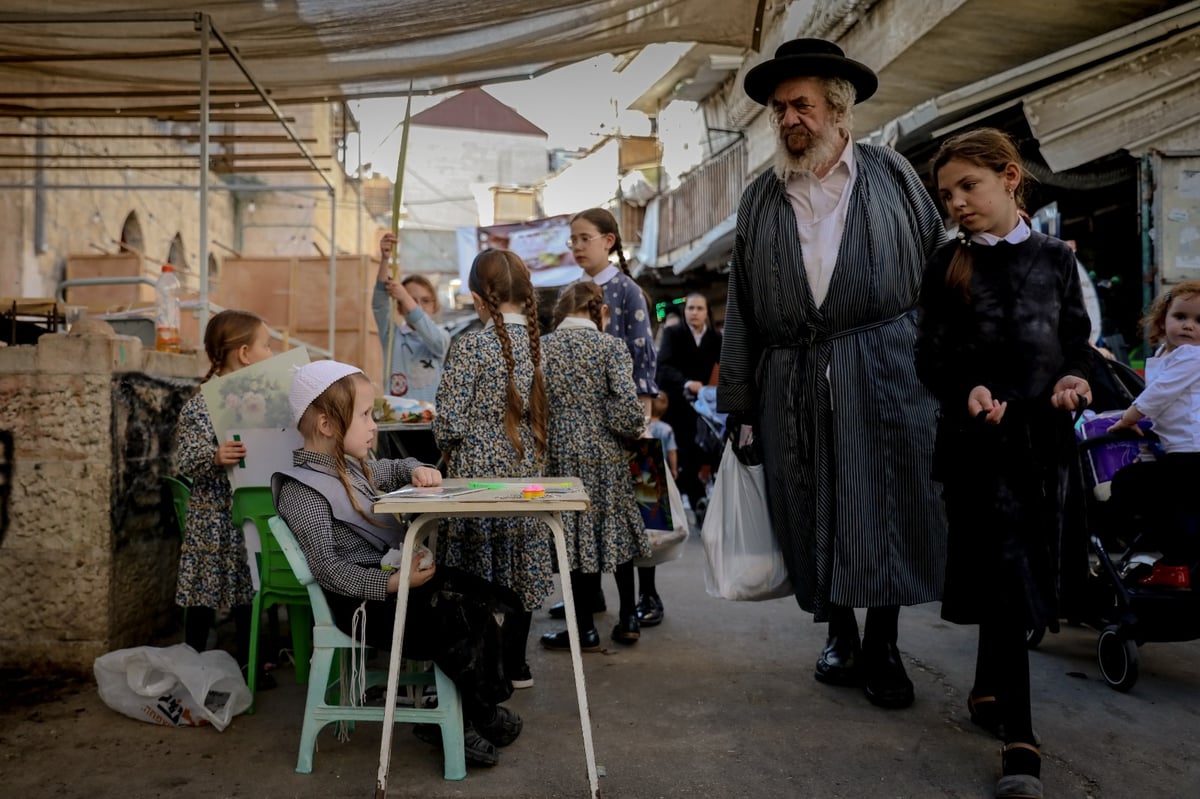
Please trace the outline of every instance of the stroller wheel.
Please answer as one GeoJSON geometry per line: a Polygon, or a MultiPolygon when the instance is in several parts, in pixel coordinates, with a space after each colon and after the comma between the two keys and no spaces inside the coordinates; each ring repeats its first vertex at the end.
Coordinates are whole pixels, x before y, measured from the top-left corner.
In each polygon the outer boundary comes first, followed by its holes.
{"type": "Polygon", "coordinates": [[[1046,629],[1044,626],[1038,626],[1026,630],[1026,642],[1028,650],[1033,650],[1037,648],[1043,639],[1046,629]]]}
{"type": "Polygon", "coordinates": [[[1129,692],[1137,681],[1139,675],[1138,664],[1138,649],[1135,642],[1128,639],[1118,625],[1108,625],[1101,633],[1097,643],[1097,656],[1102,676],[1111,688],[1121,692],[1129,692]]]}

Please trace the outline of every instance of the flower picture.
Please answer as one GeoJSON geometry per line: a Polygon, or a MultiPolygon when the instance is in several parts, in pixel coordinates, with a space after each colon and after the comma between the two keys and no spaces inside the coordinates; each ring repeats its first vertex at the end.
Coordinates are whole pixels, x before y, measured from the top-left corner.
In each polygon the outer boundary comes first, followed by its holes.
{"type": "Polygon", "coordinates": [[[209,381],[201,387],[218,440],[226,440],[231,429],[281,429],[294,427],[287,399],[294,368],[309,361],[306,349],[298,348],[209,381]]]}

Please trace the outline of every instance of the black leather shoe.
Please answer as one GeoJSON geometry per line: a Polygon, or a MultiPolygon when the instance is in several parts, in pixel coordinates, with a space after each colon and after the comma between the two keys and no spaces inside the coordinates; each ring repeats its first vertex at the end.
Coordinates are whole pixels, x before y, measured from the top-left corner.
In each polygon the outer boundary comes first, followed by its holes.
{"type": "Polygon", "coordinates": [[[877,706],[890,709],[908,708],[914,702],[914,691],[912,682],[907,675],[898,649],[895,644],[890,643],[863,649],[862,662],[864,692],[871,703],[877,706]]]}
{"type": "Polygon", "coordinates": [[[663,604],[660,597],[643,594],[639,599],[636,609],[637,616],[641,626],[648,627],[656,626],[662,623],[664,612],[663,604]]]}
{"type": "MultiPolygon", "coordinates": [[[[556,633],[547,633],[542,635],[541,640],[543,647],[549,650],[567,652],[570,648],[568,632],[564,630],[556,633]]],[[[580,631],[580,644],[582,652],[597,652],[601,650],[600,637],[598,632],[594,626],[591,630],[580,631]]]]}
{"type": "Polygon", "coordinates": [[[855,686],[860,684],[861,678],[859,667],[860,651],[857,637],[831,635],[816,663],[814,674],[815,679],[826,684],[844,686],[855,686]]]}
{"type": "Polygon", "coordinates": [[[631,644],[636,643],[640,636],[640,623],[636,613],[625,615],[620,617],[620,621],[614,628],[611,636],[613,640],[619,643],[631,644]]]}
{"type": "MultiPolygon", "coordinates": [[[[596,593],[592,600],[593,604],[592,613],[602,613],[607,610],[605,597],[602,590],[596,593]]],[[[565,604],[561,601],[551,606],[548,611],[550,618],[560,620],[565,619],[565,604]]],[[[576,602],[580,601],[580,597],[576,597],[576,602]]]]}
{"type": "Polygon", "coordinates": [[[514,742],[520,734],[523,728],[523,721],[517,713],[499,704],[495,709],[492,718],[486,722],[474,721],[473,725],[476,731],[485,739],[497,747],[505,747],[514,742]]]}

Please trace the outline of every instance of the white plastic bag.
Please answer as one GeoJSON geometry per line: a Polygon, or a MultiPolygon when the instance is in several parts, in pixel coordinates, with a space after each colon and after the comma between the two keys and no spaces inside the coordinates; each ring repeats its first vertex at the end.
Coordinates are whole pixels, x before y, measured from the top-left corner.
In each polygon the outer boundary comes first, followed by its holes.
{"type": "Polygon", "coordinates": [[[706,556],[706,588],[709,595],[726,599],[756,601],[784,597],[793,593],[782,554],[771,527],[766,495],[764,466],[744,466],[734,455],[731,443],[726,443],[701,533],[706,556]]]}
{"type": "Polygon", "coordinates": [[[234,716],[247,710],[252,702],[250,691],[234,658],[224,650],[212,650],[198,653],[185,643],[163,648],[144,646],[113,651],[96,658],[94,667],[100,698],[110,708],[132,718],[164,726],[187,727],[211,725],[221,732],[234,716]]]}
{"type": "Polygon", "coordinates": [[[679,490],[669,472],[665,473],[672,523],[672,530],[646,529],[651,548],[651,556],[641,559],[635,559],[634,564],[639,567],[657,566],[677,559],[683,554],[683,545],[689,535],[689,525],[679,490]]]}

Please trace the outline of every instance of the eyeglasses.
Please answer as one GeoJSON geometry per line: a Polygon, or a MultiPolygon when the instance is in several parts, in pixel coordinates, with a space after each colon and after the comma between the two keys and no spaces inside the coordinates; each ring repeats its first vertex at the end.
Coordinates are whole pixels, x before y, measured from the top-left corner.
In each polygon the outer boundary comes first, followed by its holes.
{"type": "Polygon", "coordinates": [[[566,242],[568,248],[573,248],[577,244],[582,247],[586,246],[593,240],[603,238],[604,234],[597,235],[581,234],[582,235],[569,237],[566,242]]]}

